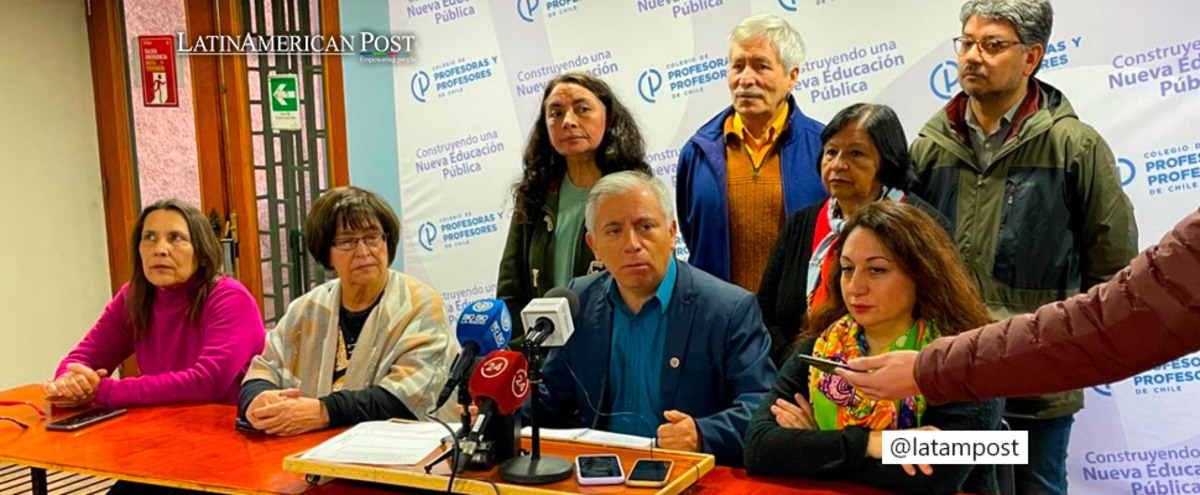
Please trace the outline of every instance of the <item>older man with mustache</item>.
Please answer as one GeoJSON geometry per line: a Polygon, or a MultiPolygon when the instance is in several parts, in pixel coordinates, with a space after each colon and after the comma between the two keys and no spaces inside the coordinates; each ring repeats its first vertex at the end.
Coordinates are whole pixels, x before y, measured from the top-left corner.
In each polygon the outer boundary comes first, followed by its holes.
{"type": "MultiPolygon", "coordinates": [[[[954,39],[962,91],[926,123],[911,152],[918,178],[911,190],[943,212],[955,224],[956,242],[967,268],[974,276],[994,319],[1034,312],[1041,305],[1067,298],[1113,277],[1136,253],[1137,230],[1131,205],[1118,180],[1113,153],[1096,130],[1080,121],[1066,97],[1057,89],[1034,78],[1043,60],[1054,15],[1048,0],[970,0],[961,8],[962,33],[954,39]]],[[[1018,493],[1066,493],[1065,461],[1073,414],[1083,407],[1083,392],[1076,390],[1057,394],[1008,399],[1005,417],[1015,430],[1029,430],[1030,465],[1017,467],[1018,493]]]]}
{"type": "Polygon", "coordinates": [[[676,198],[681,234],[689,249],[689,264],[755,293],[787,217],[827,196],[816,170],[823,125],[804,115],[790,93],[800,74],[805,49],[801,37],[786,21],[774,15],[761,15],[743,19],[731,32],[728,81],[733,104],[700,128],[682,148],[679,159],[676,198]]]}

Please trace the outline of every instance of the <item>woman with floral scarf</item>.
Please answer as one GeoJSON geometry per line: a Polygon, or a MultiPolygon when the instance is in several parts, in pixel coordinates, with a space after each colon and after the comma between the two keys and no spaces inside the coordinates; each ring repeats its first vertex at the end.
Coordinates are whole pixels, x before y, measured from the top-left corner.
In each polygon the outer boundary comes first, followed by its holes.
{"type": "Polygon", "coordinates": [[[994,466],[949,465],[919,466],[882,465],[882,430],[993,430],[1000,425],[1002,405],[998,401],[931,406],[919,395],[892,401],[871,401],[842,378],[808,366],[795,355],[804,354],[838,362],[900,350],[919,350],[937,338],[977,327],[990,321],[984,305],[960,261],[954,244],[932,218],[914,206],[895,202],[876,202],[862,206],[844,227],[840,239],[829,254],[835,260],[830,277],[823,282],[827,298],[812,311],[794,353],[786,361],[771,391],[752,419],[747,433],[746,466],[751,474],[841,480],[906,493],[997,492],[994,466]]]}

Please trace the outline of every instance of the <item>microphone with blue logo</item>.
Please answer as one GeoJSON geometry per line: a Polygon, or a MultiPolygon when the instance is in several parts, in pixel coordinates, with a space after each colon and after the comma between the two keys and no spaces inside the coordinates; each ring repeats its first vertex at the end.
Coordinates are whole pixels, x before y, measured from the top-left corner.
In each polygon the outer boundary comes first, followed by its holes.
{"type": "Polygon", "coordinates": [[[462,349],[453,362],[449,376],[442,390],[438,396],[434,410],[441,408],[458,387],[466,384],[475,366],[477,358],[505,348],[510,339],[512,331],[512,318],[504,302],[498,299],[482,299],[469,304],[460,315],[457,327],[457,337],[462,349]]]}

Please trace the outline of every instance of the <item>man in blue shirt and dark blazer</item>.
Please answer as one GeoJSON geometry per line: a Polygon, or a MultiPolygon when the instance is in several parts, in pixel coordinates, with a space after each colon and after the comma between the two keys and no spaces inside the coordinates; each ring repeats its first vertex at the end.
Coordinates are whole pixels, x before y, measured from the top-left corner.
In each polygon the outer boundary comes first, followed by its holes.
{"type": "Polygon", "coordinates": [[[776,370],[769,357],[770,340],[753,294],[674,259],[675,223],[671,198],[663,182],[635,170],[607,175],[591,187],[585,212],[586,241],[607,271],[572,280],[569,286],[580,297],[579,313],[574,315],[575,332],[566,345],[551,352],[546,363],[539,392],[546,417],[539,417],[539,424],[555,427],[580,426],[656,438],[660,448],[711,453],[719,465],[740,466],[743,458],[743,438],[750,417],[773,382],[776,370]]]}

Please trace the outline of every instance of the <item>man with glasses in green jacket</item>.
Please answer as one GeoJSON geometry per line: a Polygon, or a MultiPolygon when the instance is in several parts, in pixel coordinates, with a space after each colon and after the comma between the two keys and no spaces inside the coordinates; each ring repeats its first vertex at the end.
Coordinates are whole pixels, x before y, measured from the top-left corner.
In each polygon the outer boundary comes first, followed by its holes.
{"type": "MultiPolygon", "coordinates": [[[[961,92],[927,122],[911,149],[918,179],[912,191],[942,211],[956,225],[956,242],[967,267],[976,280],[993,317],[1000,319],[1035,311],[1041,305],[1070,297],[1110,278],[1136,255],[1137,230],[1131,203],[1120,187],[1113,155],[1106,142],[1093,128],[1081,122],[1061,91],[1034,78],[1048,44],[1054,15],[1048,0],[970,0],[961,9],[962,34],[954,39],[961,92]]],[[[1073,416],[1084,404],[1082,391],[1008,399],[1005,417],[1014,430],[1028,430],[1031,446],[1028,466],[1017,466],[1017,490],[1021,493],[1066,494],[1065,457],[1073,416]]]]}

